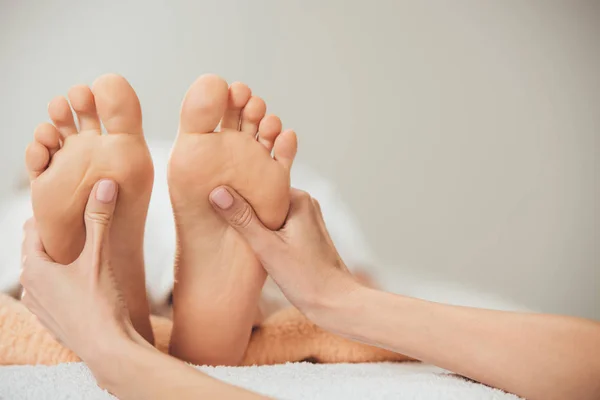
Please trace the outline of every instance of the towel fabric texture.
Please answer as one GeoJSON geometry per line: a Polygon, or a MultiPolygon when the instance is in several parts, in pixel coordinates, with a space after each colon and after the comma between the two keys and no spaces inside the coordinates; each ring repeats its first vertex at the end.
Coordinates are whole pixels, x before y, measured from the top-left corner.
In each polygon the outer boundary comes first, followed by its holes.
{"type": "MultiPolygon", "coordinates": [[[[518,400],[518,397],[465,379],[434,367],[417,363],[390,363],[315,365],[307,363],[291,363],[282,365],[255,367],[198,367],[199,370],[223,381],[278,399],[351,399],[462,400],[518,400]]],[[[82,363],[71,363],[54,366],[17,366],[0,368],[0,398],[17,400],[76,399],[103,400],[114,399],[111,395],[97,387],[89,369],[82,363]]]]}
{"type": "MultiPolygon", "coordinates": [[[[254,330],[242,365],[265,365],[299,361],[309,361],[315,363],[351,363],[385,361],[407,361],[408,357],[385,350],[348,340],[325,331],[317,327],[292,306],[272,314],[254,330]]],[[[67,362],[80,361],[75,354],[57,342],[50,334],[20,302],[4,294],[0,294],[0,365],[24,365],[37,364],[52,365],[67,362]]],[[[170,320],[160,317],[152,317],[152,323],[156,340],[156,346],[159,350],[167,352],[172,324],[170,320]]]]}
{"type": "MultiPolygon", "coordinates": [[[[338,337],[318,328],[292,307],[275,313],[254,331],[244,361],[245,367],[197,367],[202,371],[221,380],[279,399],[440,399],[518,400],[518,397],[462,378],[443,370],[416,362],[392,363],[374,361],[408,361],[407,357],[338,337]],[[291,361],[310,361],[306,362],[286,363],[291,361]],[[332,365],[315,363],[341,363],[332,365]]],[[[88,368],[69,350],[58,344],[21,303],[8,296],[0,294],[0,364],[9,366],[0,367],[0,399],[115,399],[106,392],[98,388],[88,368]]],[[[159,350],[166,351],[172,323],[164,318],[154,317],[152,321],[159,350]]]]}

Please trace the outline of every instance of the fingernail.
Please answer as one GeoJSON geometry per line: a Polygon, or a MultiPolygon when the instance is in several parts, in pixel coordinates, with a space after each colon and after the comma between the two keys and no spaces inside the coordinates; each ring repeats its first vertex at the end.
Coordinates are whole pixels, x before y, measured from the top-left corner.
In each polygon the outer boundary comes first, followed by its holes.
{"type": "Polygon", "coordinates": [[[226,189],[222,188],[218,188],[211,193],[211,199],[214,204],[220,208],[224,210],[228,209],[232,205],[234,200],[232,196],[226,189]]]}
{"type": "Polygon", "coordinates": [[[115,196],[116,190],[116,183],[111,180],[102,180],[99,184],[97,188],[96,195],[96,199],[101,202],[105,203],[109,203],[113,201],[115,196]]]}

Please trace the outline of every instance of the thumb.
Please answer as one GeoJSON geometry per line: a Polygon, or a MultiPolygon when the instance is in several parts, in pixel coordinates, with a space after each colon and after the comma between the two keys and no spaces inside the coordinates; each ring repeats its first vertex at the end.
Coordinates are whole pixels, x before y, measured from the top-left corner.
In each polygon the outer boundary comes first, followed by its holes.
{"type": "Polygon", "coordinates": [[[23,230],[24,235],[21,249],[22,259],[22,263],[25,264],[25,260],[30,257],[51,261],[51,258],[47,255],[45,251],[37,230],[36,225],[34,218],[30,218],[24,225],[23,230]]]}
{"type": "Polygon", "coordinates": [[[105,246],[105,242],[107,241],[108,231],[114,213],[117,195],[118,187],[114,181],[105,179],[100,181],[95,184],[90,194],[84,215],[86,230],[86,240],[82,254],[92,253],[99,256],[102,252],[105,246]]]}
{"type": "Polygon", "coordinates": [[[229,225],[238,231],[250,246],[258,258],[262,260],[267,256],[267,251],[272,245],[275,238],[275,234],[263,225],[252,208],[245,199],[232,189],[228,187],[221,186],[213,190],[209,196],[210,201],[217,213],[221,215],[229,225]]]}

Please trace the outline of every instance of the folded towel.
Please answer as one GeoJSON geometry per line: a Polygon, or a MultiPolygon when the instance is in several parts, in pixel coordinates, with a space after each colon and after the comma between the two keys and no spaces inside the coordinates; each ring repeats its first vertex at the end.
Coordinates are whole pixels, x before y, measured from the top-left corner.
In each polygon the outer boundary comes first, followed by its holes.
{"type": "MultiPolygon", "coordinates": [[[[482,400],[518,400],[518,397],[462,378],[437,368],[419,363],[380,363],[358,364],[316,365],[304,363],[290,363],[284,365],[253,367],[198,367],[201,371],[221,380],[279,399],[396,399],[427,400],[431,399],[482,400]]],[[[71,363],[54,366],[22,366],[0,367],[0,398],[20,400],[73,399],[107,400],[115,398],[97,387],[93,377],[85,365],[81,363],[71,363]]]]}
{"type": "MultiPolygon", "coordinates": [[[[254,330],[242,365],[264,365],[300,361],[307,361],[313,363],[354,363],[384,361],[408,361],[408,357],[385,350],[348,340],[320,329],[293,307],[289,307],[273,314],[254,330]]],[[[0,365],[18,365],[37,364],[52,365],[67,362],[80,361],[75,354],[57,342],[52,336],[20,302],[6,295],[0,293],[0,365]]],[[[167,318],[152,316],[152,323],[155,335],[157,349],[167,352],[172,324],[167,318]]]]}
{"type": "MultiPolygon", "coordinates": [[[[252,367],[197,367],[202,371],[221,380],[276,398],[289,399],[329,399],[333,398],[356,399],[462,399],[518,400],[516,396],[464,379],[441,369],[419,363],[359,363],[379,361],[409,361],[408,357],[377,348],[347,340],[319,329],[294,308],[287,308],[272,315],[253,332],[243,364],[252,367]],[[281,364],[291,361],[308,361],[269,366],[258,365],[281,364]],[[341,363],[336,365],[313,365],[313,363],[341,363]]],[[[0,365],[23,364],[47,364],[0,367],[0,398],[21,399],[115,399],[99,388],[89,370],[75,354],[55,341],[31,313],[17,300],[0,293],[0,365]]],[[[167,351],[172,321],[159,317],[152,317],[157,347],[162,351],[167,351]]]]}

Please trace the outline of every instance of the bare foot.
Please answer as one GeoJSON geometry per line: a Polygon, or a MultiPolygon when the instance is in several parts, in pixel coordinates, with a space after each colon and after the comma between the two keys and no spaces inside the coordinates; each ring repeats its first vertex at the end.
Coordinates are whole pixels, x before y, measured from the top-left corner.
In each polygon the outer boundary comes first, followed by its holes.
{"type": "Polygon", "coordinates": [[[297,144],[295,133],[290,130],[282,132],[281,122],[277,116],[265,116],[266,106],[263,100],[254,96],[246,85],[234,82],[229,89],[225,80],[213,75],[204,75],[195,82],[187,92],[182,105],[178,138],[173,149],[169,166],[169,184],[177,231],[176,282],[174,290],[174,326],[169,352],[179,358],[197,364],[222,365],[236,365],[242,360],[256,315],[259,298],[266,274],[251,250],[232,228],[215,213],[209,201],[209,193],[218,185],[228,185],[234,188],[252,204],[259,217],[270,228],[277,229],[284,223],[289,207],[290,168],[296,153],[297,144]],[[214,132],[220,122],[220,132],[214,132]]]}
{"type": "Polygon", "coordinates": [[[48,109],[53,124],[43,123],[36,128],[33,139],[26,151],[26,164],[30,177],[33,209],[40,235],[47,253],[56,261],[63,264],[72,263],[79,255],[85,242],[85,231],[83,215],[88,196],[94,184],[102,178],[111,178],[119,184],[119,195],[110,236],[111,261],[120,284],[123,289],[134,326],[152,344],[153,338],[145,289],[143,249],[144,226],[153,182],[153,166],[142,131],[142,121],[140,104],[134,91],[125,79],[116,75],[103,75],[93,84],[92,89],[83,85],[72,87],[68,95],[71,104],[63,97],[57,97],[50,102],[48,109]],[[71,107],[76,113],[79,123],[79,130],[75,124],[71,107]],[[108,133],[102,136],[101,121],[108,133]]]}

